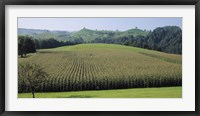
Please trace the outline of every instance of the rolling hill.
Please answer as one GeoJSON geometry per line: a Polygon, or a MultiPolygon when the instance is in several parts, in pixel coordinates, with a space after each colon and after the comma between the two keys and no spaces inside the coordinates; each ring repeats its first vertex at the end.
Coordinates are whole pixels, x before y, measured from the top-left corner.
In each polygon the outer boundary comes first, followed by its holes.
{"type": "MultiPolygon", "coordinates": [[[[50,49],[44,49],[40,50],[36,53],[30,54],[25,58],[19,58],[19,64],[30,63],[34,63],[42,66],[49,75],[45,82],[41,84],[39,88],[36,89],[37,92],[55,92],[70,91],[93,90],[122,89],[123,88],[139,88],[152,87],[175,86],[182,86],[182,55],[169,54],[161,52],[134,47],[125,46],[121,45],[109,44],[79,44],[81,45],[67,46],[50,49]]],[[[27,87],[19,82],[18,87],[19,92],[26,92],[30,91],[29,88],[23,89],[21,88],[27,87]]]]}
{"type": "Polygon", "coordinates": [[[52,31],[46,30],[34,29],[30,29],[18,28],[18,35],[28,35],[32,36],[37,39],[46,39],[53,38],[57,40],[68,41],[72,41],[77,38],[82,38],[85,42],[89,42],[97,38],[112,38],[133,36],[139,36],[137,35],[147,36],[147,35],[149,32],[139,29],[132,29],[125,31],[116,31],[98,30],[93,30],[85,28],[84,28],[80,30],[75,32],[61,31],[52,31]]]}
{"type": "Polygon", "coordinates": [[[97,38],[103,39],[104,38],[114,38],[123,37],[136,36],[140,35],[143,36],[147,36],[147,35],[149,32],[138,29],[132,29],[125,31],[115,31],[99,30],[92,30],[84,28],[80,30],[81,31],[75,32],[70,34],[71,37],[78,38],[82,38],[84,41],[89,42],[97,38]]]}

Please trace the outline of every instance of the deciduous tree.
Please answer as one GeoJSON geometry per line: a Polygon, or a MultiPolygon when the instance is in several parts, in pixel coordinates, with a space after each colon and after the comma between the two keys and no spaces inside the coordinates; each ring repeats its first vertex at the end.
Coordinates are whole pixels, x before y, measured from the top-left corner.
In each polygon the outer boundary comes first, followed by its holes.
{"type": "Polygon", "coordinates": [[[18,90],[23,89],[27,89],[27,86],[28,87],[29,87],[28,89],[32,91],[33,98],[35,98],[35,89],[37,89],[40,85],[44,83],[45,79],[48,75],[47,74],[43,69],[42,67],[36,64],[24,63],[23,64],[19,64],[18,73],[18,88],[19,86],[18,90]]]}

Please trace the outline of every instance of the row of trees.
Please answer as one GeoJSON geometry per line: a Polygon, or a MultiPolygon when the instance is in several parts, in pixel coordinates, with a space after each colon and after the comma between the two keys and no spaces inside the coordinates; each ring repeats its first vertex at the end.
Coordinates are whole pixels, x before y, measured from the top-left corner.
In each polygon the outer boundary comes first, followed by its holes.
{"type": "Polygon", "coordinates": [[[64,41],[66,42],[62,41],[59,41],[53,38],[49,38],[51,39],[34,39],[34,44],[35,42],[36,49],[40,49],[53,48],[62,46],[73,45],[84,43],[83,39],[81,38],[77,38],[72,41],[64,41]]]}
{"type": "Polygon", "coordinates": [[[19,35],[18,38],[18,55],[20,55],[22,57],[26,56],[26,54],[31,53],[35,53],[36,51],[36,49],[40,49],[53,48],[63,46],[69,45],[73,45],[80,44],[84,42],[82,38],[77,38],[72,41],[68,41],[64,42],[62,41],[58,41],[53,38],[47,39],[34,39],[33,37],[29,36],[19,35]]]}

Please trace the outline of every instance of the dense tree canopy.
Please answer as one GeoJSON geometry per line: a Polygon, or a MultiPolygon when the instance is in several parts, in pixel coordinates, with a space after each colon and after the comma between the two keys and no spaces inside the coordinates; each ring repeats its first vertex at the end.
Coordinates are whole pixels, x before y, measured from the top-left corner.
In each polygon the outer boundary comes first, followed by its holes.
{"type": "Polygon", "coordinates": [[[93,43],[109,43],[120,44],[130,46],[138,47],[142,48],[149,49],[166,52],[168,53],[181,54],[182,54],[182,31],[179,27],[173,26],[168,26],[164,27],[161,27],[157,28],[151,32],[146,36],[142,36],[140,35],[133,37],[135,36],[124,36],[116,38],[97,38],[90,42],[93,43]]]}
{"type": "Polygon", "coordinates": [[[162,51],[166,52],[171,53],[181,54],[182,52],[182,31],[179,27],[171,26],[167,26],[162,28],[161,27],[157,28],[151,33],[149,33],[148,37],[147,35],[147,40],[148,48],[150,49],[162,51]]]}
{"type": "Polygon", "coordinates": [[[32,53],[36,52],[35,44],[32,38],[33,37],[27,36],[18,36],[18,55],[20,55],[22,57],[28,53],[32,53]]]}

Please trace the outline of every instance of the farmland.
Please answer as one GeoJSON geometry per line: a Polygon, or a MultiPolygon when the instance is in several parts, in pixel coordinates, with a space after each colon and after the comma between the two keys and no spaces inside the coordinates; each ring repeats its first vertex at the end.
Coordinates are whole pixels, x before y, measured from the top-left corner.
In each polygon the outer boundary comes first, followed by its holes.
{"type": "MultiPolygon", "coordinates": [[[[81,45],[67,46],[49,49],[38,50],[36,53],[28,54],[26,58],[19,58],[19,63],[24,63],[29,62],[41,65],[48,74],[49,75],[45,82],[41,84],[39,88],[36,89],[37,92],[56,92],[71,91],[94,90],[103,90],[114,89],[133,88],[156,87],[182,86],[182,56],[180,55],[169,54],[161,52],[134,47],[130,47],[126,46],[110,44],[79,44],[81,45]]],[[[18,88],[19,92],[29,92],[28,86],[25,90],[20,89],[21,85],[19,85],[18,88]]]]}

